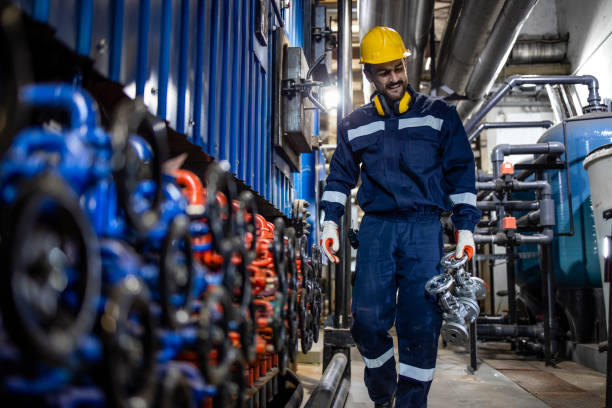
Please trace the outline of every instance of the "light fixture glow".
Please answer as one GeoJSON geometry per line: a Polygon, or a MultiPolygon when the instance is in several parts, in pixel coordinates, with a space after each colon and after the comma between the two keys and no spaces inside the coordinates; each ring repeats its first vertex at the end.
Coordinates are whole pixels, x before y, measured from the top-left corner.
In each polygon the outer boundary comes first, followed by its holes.
{"type": "Polygon", "coordinates": [[[602,251],[604,259],[608,259],[610,255],[610,245],[611,237],[609,236],[605,236],[603,240],[603,246],[602,251]]]}
{"type": "Polygon", "coordinates": [[[322,101],[324,106],[328,109],[333,109],[337,108],[339,101],[339,95],[337,87],[325,87],[323,90],[322,101]]]}
{"type": "Polygon", "coordinates": [[[430,70],[431,58],[432,57],[428,57],[425,64],[425,70],[428,71],[430,70]]]}

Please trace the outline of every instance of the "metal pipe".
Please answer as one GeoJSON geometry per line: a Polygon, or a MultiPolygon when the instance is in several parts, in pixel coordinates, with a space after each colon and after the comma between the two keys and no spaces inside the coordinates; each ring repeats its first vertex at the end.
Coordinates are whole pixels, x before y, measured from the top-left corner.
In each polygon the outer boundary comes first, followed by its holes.
{"type": "Polygon", "coordinates": [[[325,370],[318,385],[312,393],[305,406],[305,408],[329,408],[331,405],[341,380],[348,361],[346,355],[342,353],[336,353],[325,370]]]}
{"type": "Polygon", "coordinates": [[[499,178],[499,168],[504,160],[505,157],[510,155],[525,154],[550,154],[559,155],[565,152],[565,147],[563,143],[559,142],[545,142],[547,143],[525,144],[520,145],[502,144],[495,146],[491,153],[491,160],[494,178],[499,178]]]}
{"type": "Polygon", "coordinates": [[[450,15],[442,39],[438,56],[438,76],[440,84],[452,89],[456,93],[463,94],[474,67],[480,57],[504,4],[504,0],[470,1],[461,0],[452,2],[450,15]]]}
{"type": "Polygon", "coordinates": [[[541,121],[509,122],[486,122],[480,123],[478,127],[468,136],[468,140],[471,141],[480,134],[483,130],[488,129],[505,128],[531,128],[536,127],[549,128],[554,125],[552,121],[545,120],[541,121]]]}
{"type": "MultiPolygon", "coordinates": [[[[352,112],[352,34],[351,30],[352,20],[351,0],[338,0],[338,82],[340,86],[340,104],[337,115],[337,126],[339,127],[341,120],[352,112]]],[[[336,298],[334,316],[334,324],[336,328],[348,327],[348,305],[350,301],[348,294],[348,283],[350,278],[351,250],[348,234],[351,220],[351,204],[350,197],[346,198],[345,213],[341,220],[340,227],[341,241],[340,262],[336,267],[336,298]]]]}
{"type": "Polygon", "coordinates": [[[589,95],[587,99],[588,104],[583,109],[583,113],[606,111],[606,106],[602,104],[598,89],[599,85],[597,80],[593,75],[575,76],[524,76],[516,75],[509,78],[505,85],[498,90],[489,100],[470,120],[465,127],[467,133],[471,133],[486,115],[513,87],[524,84],[544,85],[549,84],[580,84],[587,85],[589,89],[589,95]]]}
{"type": "Polygon", "coordinates": [[[343,379],[332,403],[331,408],[344,408],[348,395],[350,387],[350,383],[347,379],[343,379]]]}
{"type": "MultiPolygon", "coordinates": [[[[515,234],[513,239],[515,244],[546,244],[552,242],[553,234],[552,229],[546,228],[539,234],[525,235],[520,233],[515,234]]],[[[509,240],[507,235],[503,233],[499,233],[495,234],[487,235],[478,234],[474,234],[474,241],[478,244],[486,243],[495,244],[506,244],[509,240]]]]}
{"type": "Polygon", "coordinates": [[[553,40],[535,40],[517,41],[511,51],[508,61],[511,64],[529,64],[550,63],[563,61],[566,57],[568,45],[567,39],[557,39],[553,40]]]}
{"type": "MultiPolygon", "coordinates": [[[[481,103],[483,98],[490,89],[504,66],[520,32],[525,22],[538,0],[506,0],[483,49],[479,53],[465,87],[464,95],[470,99],[461,101],[457,104],[457,110],[461,117],[466,118],[481,103]]],[[[472,46],[468,41],[462,45],[467,48],[472,46]]]]}
{"type": "Polygon", "coordinates": [[[539,201],[503,201],[495,200],[493,201],[477,201],[476,206],[478,209],[488,211],[494,211],[498,209],[498,206],[502,206],[505,210],[531,211],[539,209],[539,201]]]}
{"type": "Polygon", "coordinates": [[[284,22],[277,1],[271,1],[274,13],[277,19],[278,23],[280,27],[284,27],[284,22]]]}
{"type": "Polygon", "coordinates": [[[286,403],[285,408],[299,408],[303,400],[303,396],[304,392],[303,387],[299,379],[295,373],[291,370],[287,369],[286,375],[290,380],[296,387],[289,401],[286,403]]]}

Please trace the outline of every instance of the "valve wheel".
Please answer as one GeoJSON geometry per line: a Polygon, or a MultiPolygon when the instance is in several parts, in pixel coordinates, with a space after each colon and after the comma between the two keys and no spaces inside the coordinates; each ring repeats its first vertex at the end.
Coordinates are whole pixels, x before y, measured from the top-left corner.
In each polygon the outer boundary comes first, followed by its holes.
{"type": "Polygon", "coordinates": [[[243,191],[239,196],[239,214],[237,217],[237,230],[241,240],[241,246],[244,262],[249,263],[255,258],[256,247],[257,225],[256,217],[257,211],[257,206],[254,195],[248,191],[243,191]],[[252,239],[250,244],[248,247],[246,240],[247,233],[251,233],[252,239]],[[250,220],[246,219],[248,214],[250,214],[250,220]]]}
{"type": "Polygon", "coordinates": [[[288,265],[287,256],[285,249],[284,236],[284,223],[281,218],[277,218],[274,223],[274,228],[273,241],[271,246],[275,271],[278,278],[280,292],[286,297],[288,287],[287,276],[287,269],[288,265]]]}
{"type": "Polygon", "coordinates": [[[217,394],[213,400],[213,408],[244,408],[246,403],[245,398],[245,393],[247,386],[247,379],[245,373],[247,367],[243,359],[239,359],[234,362],[229,379],[221,385],[217,387],[217,394]]]}
{"type": "Polygon", "coordinates": [[[285,233],[287,240],[286,247],[287,261],[288,283],[288,288],[291,290],[297,290],[298,279],[297,278],[297,266],[296,262],[297,248],[297,241],[294,228],[290,227],[285,229],[285,233]]]}
{"type": "Polygon", "coordinates": [[[50,364],[65,364],[67,358],[76,348],[84,335],[92,329],[96,319],[96,310],[101,288],[101,265],[99,244],[90,224],[80,207],[78,199],[64,181],[54,176],[47,174],[25,182],[18,197],[6,215],[3,236],[12,238],[3,242],[2,251],[6,267],[0,275],[0,301],[4,325],[15,344],[25,356],[35,355],[50,364]]]}
{"type": "Polygon", "coordinates": [[[438,294],[443,293],[449,290],[453,284],[454,281],[452,276],[448,274],[440,274],[435,276],[428,281],[425,286],[426,291],[431,294],[438,294]]]}
{"type": "Polygon", "coordinates": [[[162,312],[165,323],[172,329],[183,326],[189,322],[190,305],[193,297],[192,288],[195,275],[191,243],[191,236],[189,232],[189,220],[187,216],[179,215],[172,220],[167,234],[162,243],[159,276],[162,312]]]}
{"type": "Polygon", "coordinates": [[[120,104],[114,115],[111,131],[111,138],[113,149],[112,164],[119,202],[125,213],[128,224],[136,231],[140,233],[145,233],[151,230],[159,221],[160,217],[162,198],[162,179],[163,175],[162,166],[168,157],[168,148],[165,122],[151,117],[143,103],[139,101],[129,101],[120,104]],[[129,140],[134,137],[140,137],[150,149],[152,156],[149,160],[144,161],[138,158],[129,140]],[[145,194],[139,191],[140,187],[149,180],[149,185],[154,186],[154,190],[145,194]]]}
{"type": "Polygon", "coordinates": [[[455,251],[446,254],[442,259],[440,263],[444,269],[459,269],[467,262],[468,258],[467,253],[461,258],[455,258],[455,251]]]}
{"type": "Polygon", "coordinates": [[[196,408],[192,390],[186,377],[177,368],[170,368],[165,374],[163,379],[159,381],[157,395],[155,399],[155,408],[176,408],[180,407],[189,408],[196,408]]]}
{"type": "Polygon", "coordinates": [[[156,359],[155,334],[156,330],[152,314],[149,307],[150,301],[145,284],[138,278],[134,276],[128,276],[113,287],[100,320],[101,336],[104,350],[103,357],[103,382],[108,405],[123,408],[133,408],[135,400],[147,407],[154,398],[155,390],[156,359]]]}
{"type": "Polygon", "coordinates": [[[200,321],[198,337],[198,348],[200,359],[200,368],[207,383],[216,386],[227,380],[232,365],[238,357],[238,350],[233,347],[229,335],[229,326],[231,322],[235,322],[234,311],[230,296],[222,286],[210,288],[205,294],[200,315],[200,321]],[[216,356],[210,355],[214,352],[216,356]]]}
{"type": "Polygon", "coordinates": [[[232,206],[236,196],[236,186],[230,174],[222,169],[218,164],[214,163],[209,166],[206,176],[206,196],[205,211],[208,224],[212,233],[214,249],[224,256],[228,256],[236,250],[236,246],[235,239],[237,235],[235,215],[232,206]],[[224,195],[225,202],[220,204],[217,196],[219,192],[224,195]]]}

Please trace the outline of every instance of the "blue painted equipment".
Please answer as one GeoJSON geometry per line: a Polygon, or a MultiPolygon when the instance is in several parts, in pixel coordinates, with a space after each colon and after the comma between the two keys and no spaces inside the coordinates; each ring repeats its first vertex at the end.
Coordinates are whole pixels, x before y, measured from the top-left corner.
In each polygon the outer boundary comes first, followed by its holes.
{"type": "MultiPolygon", "coordinates": [[[[558,288],[571,287],[601,287],[601,280],[596,238],[594,234],[594,224],[590,198],[588,175],[582,164],[588,153],[597,147],[612,142],[609,130],[612,126],[612,113],[594,113],[568,119],[546,131],[538,142],[558,141],[564,144],[565,138],[567,143],[570,184],[568,189],[565,170],[546,170],[543,177],[551,184],[552,188],[557,223],[554,229],[555,235],[553,243],[555,281],[558,288]],[[571,191],[571,203],[567,200],[571,191]]],[[[516,279],[518,286],[537,287],[541,284],[541,276],[537,273],[538,263],[537,259],[522,261],[516,279]]],[[[561,157],[565,161],[565,154],[561,157]]]]}

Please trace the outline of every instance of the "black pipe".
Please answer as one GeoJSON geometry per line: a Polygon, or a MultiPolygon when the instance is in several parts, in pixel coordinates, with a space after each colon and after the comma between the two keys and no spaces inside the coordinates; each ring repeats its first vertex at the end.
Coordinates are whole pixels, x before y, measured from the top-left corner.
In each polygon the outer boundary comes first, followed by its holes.
{"type": "Polygon", "coordinates": [[[480,134],[483,130],[487,129],[504,128],[529,128],[536,127],[549,128],[553,126],[553,122],[545,120],[546,121],[539,121],[511,122],[486,122],[480,123],[478,127],[469,135],[468,140],[471,141],[480,134]]]}
{"type": "Polygon", "coordinates": [[[542,166],[545,170],[546,164],[550,164],[550,169],[557,169],[560,164],[555,161],[553,162],[552,160],[555,156],[547,155],[541,155],[533,161],[534,168],[527,169],[520,172],[515,175],[515,179],[522,181],[524,180],[536,171],[538,167],[542,166]]]}
{"type": "Polygon", "coordinates": [[[556,330],[557,326],[555,314],[555,295],[556,291],[554,279],[553,254],[552,245],[549,243],[542,246],[542,285],[543,297],[546,305],[545,312],[544,326],[545,336],[545,357],[546,365],[554,365],[554,360],[557,353],[557,349],[556,330]]]}
{"type": "Polygon", "coordinates": [[[492,324],[496,325],[501,324],[506,324],[508,321],[508,316],[506,315],[503,315],[499,316],[479,316],[476,321],[479,327],[482,325],[492,324]]]}
{"type": "Polygon", "coordinates": [[[332,403],[331,408],[344,408],[348,395],[350,387],[350,381],[347,379],[343,379],[332,403]]]}
{"type": "Polygon", "coordinates": [[[545,330],[543,326],[539,325],[527,325],[505,324],[482,324],[478,323],[477,326],[478,334],[478,338],[488,338],[492,339],[497,338],[506,338],[510,337],[514,338],[519,337],[525,337],[535,339],[545,339],[545,330]]]}
{"type": "Polygon", "coordinates": [[[517,219],[517,226],[537,226],[540,220],[540,210],[535,210],[537,211],[530,212],[517,219]]]}
{"type": "Polygon", "coordinates": [[[346,367],[348,360],[345,354],[341,353],[336,353],[332,358],[321,378],[320,382],[314,390],[307,402],[304,408],[330,408],[346,367]]]}
{"type": "Polygon", "coordinates": [[[588,105],[583,108],[583,113],[598,112],[605,111],[606,107],[601,101],[598,90],[599,86],[597,79],[593,76],[589,75],[581,76],[522,76],[516,75],[509,78],[505,85],[501,88],[488,101],[472,118],[464,128],[468,134],[474,130],[478,124],[495,105],[515,86],[526,84],[542,85],[549,84],[583,84],[588,86],[589,90],[589,95],[587,99],[588,105]]]}
{"type": "Polygon", "coordinates": [[[507,267],[506,273],[507,279],[508,301],[509,315],[509,323],[513,325],[517,323],[516,314],[517,316],[516,298],[515,275],[515,257],[514,248],[511,244],[506,247],[507,267]]]}

